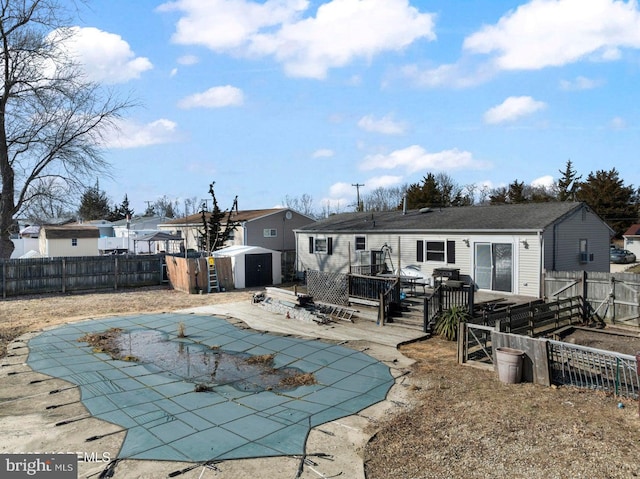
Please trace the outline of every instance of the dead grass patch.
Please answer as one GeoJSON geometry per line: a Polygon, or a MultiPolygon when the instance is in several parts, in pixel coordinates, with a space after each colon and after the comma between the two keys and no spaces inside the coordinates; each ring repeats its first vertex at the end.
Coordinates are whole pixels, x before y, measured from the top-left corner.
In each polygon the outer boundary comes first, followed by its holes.
{"type": "Polygon", "coordinates": [[[299,374],[295,374],[291,376],[287,376],[280,381],[280,385],[286,387],[296,387],[308,385],[312,385],[317,384],[315,376],[311,373],[301,373],[299,374]]]}
{"type": "Polygon", "coordinates": [[[117,345],[117,340],[120,336],[122,332],[122,328],[111,328],[103,332],[97,333],[88,333],[76,340],[79,342],[84,342],[90,345],[95,353],[104,353],[108,354],[115,359],[124,359],[120,357],[120,351],[117,345]]]}

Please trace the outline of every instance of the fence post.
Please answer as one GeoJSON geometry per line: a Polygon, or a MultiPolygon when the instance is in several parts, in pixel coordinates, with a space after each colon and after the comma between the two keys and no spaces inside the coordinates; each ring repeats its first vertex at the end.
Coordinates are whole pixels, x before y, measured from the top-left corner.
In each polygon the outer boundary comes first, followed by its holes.
{"type": "Polygon", "coordinates": [[[114,255],[114,290],[117,290],[118,288],[118,259],[117,255],[114,255]]]}
{"type": "Polygon", "coordinates": [[[378,325],[380,326],[384,326],[385,320],[385,297],[384,293],[379,293],[379,300],[378,321],[378,325]]]}
{"type": "Polygon", "coordinates": [[[66,262],[66,258],[62,258],[61,263],[61,267],[62,271],[61,280],[62,281],[61,290],[63,294],[66,293],[66,266],[67,268],[66,262]]]}
{"type": "Polygon", "coordinates": [[[423,332],[428,333],[429,315],[429,302],[428,297],[424,296],[426,297],[423,300],[423,332]]]}
{"type": "Polygon", "coordinates": [[[457,354],[458,358],[458,363],[462,364],[466,362],[466,353],[465,355],[467,336],[467,326],[466,322],[462,321],[458,323],[457,339],[458,339],[457,343],[458,349],[457,354]]]}

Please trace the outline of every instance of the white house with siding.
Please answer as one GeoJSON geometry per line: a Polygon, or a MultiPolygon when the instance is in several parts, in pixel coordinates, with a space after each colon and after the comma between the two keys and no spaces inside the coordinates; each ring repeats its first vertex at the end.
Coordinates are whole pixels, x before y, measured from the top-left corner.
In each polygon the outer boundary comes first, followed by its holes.
{"type": "Polygon", "coordinates": [[[389,273],[412,264],[429,278],[439,268],[457,272],[462,280],[475,284],[478,289],[536,297],[542,296],[544,289],[544,271],[574,271],[578,270],[609,272],[609,242],[614,231],[585,204],[577,202],[540,203],[442,208],[424,208],[420,210],[346,213],[332,216],[296,230],[297,266],[298,271],[314,270],[345,273],[353,271],[355,267],[383,261],[389,273]]]}
{"type": "Polygon", "coordinates": [[[640,258],[640,224],[632,224],[623,235],[624,243],[624,248],[630,251],[635,254],[637,258],[640,258]]]}

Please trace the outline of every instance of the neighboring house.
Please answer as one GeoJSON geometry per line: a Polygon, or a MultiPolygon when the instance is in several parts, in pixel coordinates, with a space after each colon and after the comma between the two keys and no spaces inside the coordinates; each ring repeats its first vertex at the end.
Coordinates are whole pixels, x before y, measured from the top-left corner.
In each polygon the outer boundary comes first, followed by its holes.
{"type": "MultiPolygon", "coordinates": [[[[294,230],[314,222],[313,219],[287,208],[276,208],[274,209],[246,210],[234,211],[231,215],[231,220],[239,225],[233,231],[230,239],[224,246],[240,245],[245,246],[257,246],[276,251],[295,251],[295,239],[294,230]]],[[[204,228],[202,214],[198,213],[182,218],[171,220],[163,224],[158,225],[158,229],[182,236],[185,240],[185,248],[199,251],[204,228]]],[[[210,213],[205,212],[205,218],[209,219],[210,213]]],[[[226,222],[228,213],[225,213],[224,221],[226,222]]]]}
{"type": "Polygon", "coordinates": [[[100,220],[96,220],[84,221],[82,224],[90,226],[94,226],[98,228],[99,232],[100,238],[108,238],[114,236],[114,232],[113,223],[107,220],[102,219],[100,220]]]}
{"type": "Polygon", "coordinates": [[[121,253],[154,253],[157,245],[139,240],[158,232],[158,225],[168,220],[168,218],[161,216],[154,216],[152,217],[135,217],[128,220],[124,219],[112,223],[113,234],[108,238],[101,237],[99,243],[99,249],[102,254],[121,253]]]}
{"type": "Polygon", "coordinates": [[[474,283],[478,289],[540,297],[544,292],[543,277],[545,271],[609,271],[609,240],[614,231],[585,204],[573,202],[551,202],[545,203],[424,209],[405,212],[401,211],[346,213],[332,216],[296,230],[298,271],[315,270],[346,273],[355,265],[366,265],[382,261],[386,262],[386,269],[391,272],[409,265],[414,265],[426,276],[431,276],[437,268],[457,271],[461,278],[474,283]]]}
{"type": "Polygon", "coordinates": [[[98,248],[99,230],[96,226],[80,225],[67,225],[63,226],[42,226],[40,230],[39,241],[39,251],[42,256],[47,257],[82,256],[93,256],[98,255],[98,248]]]}
{"type": "Polygon", "coordinates": [[[637,258],[640,258],[640,224],[631,225],[623,235],[624,243],[624,248],[630,251],[635,254],[637,258]]]}

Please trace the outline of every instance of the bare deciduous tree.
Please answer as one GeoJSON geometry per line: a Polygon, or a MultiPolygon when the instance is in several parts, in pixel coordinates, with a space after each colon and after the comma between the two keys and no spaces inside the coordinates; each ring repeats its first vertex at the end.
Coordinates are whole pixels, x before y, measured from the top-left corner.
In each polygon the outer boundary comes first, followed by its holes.
{"type": "Polygon", "coordinates": [[[99,85],[86,80],[81,67],[64,46],[74,31],[68,28],[67,12],[59,0],[0,0],[0,258],[9,258],[14,248],[10,236],[16,217],[44,195],[52,195],[42,186],[53,182],[65,185],[66,194],[82,191],[90,179],[95,179],[97,174],[109,172],[108,164],[102,159],[100,145],[106,128],[111,128],[122,112],[133,104],[127,100],[120,100],[99,85]]]}

